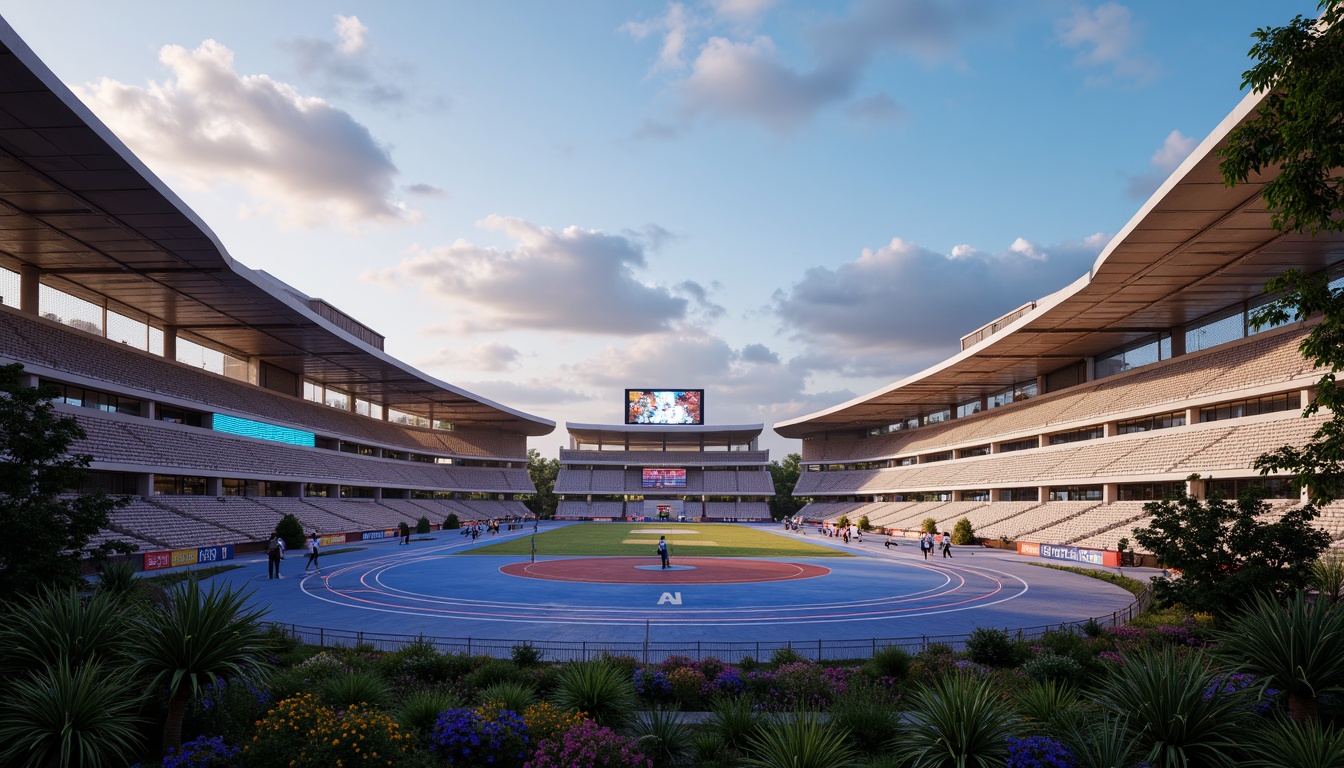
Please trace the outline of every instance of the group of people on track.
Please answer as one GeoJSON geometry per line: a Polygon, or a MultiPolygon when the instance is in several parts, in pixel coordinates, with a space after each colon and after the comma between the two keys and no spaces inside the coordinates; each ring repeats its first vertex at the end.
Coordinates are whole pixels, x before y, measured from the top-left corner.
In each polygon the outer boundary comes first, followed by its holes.
{"type": "MultiPolygon", "coordinates": [[[[281,579],[285,578],[280,574],[280,563],[283,558],[286,547],[284,539],[277,529],[267,541],[268,579],[281,579]]],[[[320,539],[317,531],[313,530],[305,542],[305,547],[308,553],[308,559],[304,569],[306,573],[311,568],[321,575],[319,563],[320,545],[320,539]]]]}

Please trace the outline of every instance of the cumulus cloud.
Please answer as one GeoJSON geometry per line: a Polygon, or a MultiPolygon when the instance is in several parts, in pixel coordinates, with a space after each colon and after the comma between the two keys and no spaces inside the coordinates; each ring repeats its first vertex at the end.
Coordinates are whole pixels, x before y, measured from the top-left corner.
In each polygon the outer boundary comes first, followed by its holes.
{"type": "MultiPolygon", "coordinates": [[[[679,75],[672,85],[682,127],[695,120],[723,118],[753,122],[777,133],[790,133],[828,107],[848,104],[846,111],[853,119],[870,124],[885,122],[901,117],[901,109],[889,94],[855,95],[872,58],[885,54],[909,55],[931,64],[953,58],[967,34],[987,24],[994,14],[994,6],[986,0],[858,0],[841,17],[823,20],[804,30],[812,62],[801,66],[782,55],[768,35],[741,40],[719,28],[700,44],[688,69],[684,62],[693,32],[716,29],[715,19],[741,22],[754,17],[771,4],[755,0],[724,0],[713,5],[713,18],[691,19],[682,5],[673,3],[665,16],[655,21],[626,24],[626,31],[643,36],[663,29],[664,43],[653,71],[673,71],[679,75]]],[[[682,129],[664,121],[650,120],[637,132],[637,137],[668,138],[682,129]]]]}
{"type": "Polygon", "coordinates": [[[302,95],[293,87],[264,75],[241,76],[235,71],[232,51],[211,39],[191,51],[179,46],[164,46],[158,58],[173,74],[169,80],[138,87],[107,79],[74,90],[141,158],[203,187],[228,182],[240,185],[254,198],[256,211],[302,226],[315,226],[328,221],[389,222],[407,218],[405,209],[391,198],[397,171],[388,152],[360,122],[322,99],[302,95]]]}
{"type": "Polygon", "coordinates": [[[496,341],[490,341],[461,348],[443,348],[418,363],[424,368],[448,368],[456,370],[473,370],[491,372],[505,371],[515,366],[521,357],[521,352],[512,346],[496,341]]]}
{"type": "Polygon", "coordinates": [[[1130,176],[1127,188],[1128,196],[1138,199],[1147,199],[1192,152],[1199,143],[1196,139],[1184,135],[1178,130],[1173,130],[1165,139],[1162,145],[1154,153],[1150,159],[1151,170],[1145,173],[1130,176]]]}
{"type": "Polygon", "coordinates": [[[681,70],[685,65],[683,55],[687,42],[687,36],[694,21],[682,3],[674,2],[669,4],[663,16],[651,20],[626,22],[620,29],[639,41],[651,36],[662,35],[658,58],[652,68],[652,72],[663,70],[681,70]]]}
{"type": "Polygon", "coordinates": [[[416,183],[408,185],[402,188],[408,193],[421,196],[441,198],[446,197],[448,193],[441,188],[425,183],[416,183]]]}
{"type": "Polygon", "coordinates": [[[1003,252],[987,253],[966,245],[959,245],[949,254],[938,253],[897,237],[881,248],[863,250],[859,257],[834,268],[819,266],[807,270],[801,280],[774,293],[770,307],[785,329],[806,345],[805,362],[810,368],[839,370],[849,375],[877,376],[913,372],[954,352],[960,336],[1024,303],[1040,298],[1085,274],[1108,238],[1098,233],[1081,241],[1046,246],[1018,238],[1003,252]]]}
{"type": "Polygon", "coordinates": [[[462,239],[448,246],[420,250],[391,269],[364,273],[363,280],[380,284],[413,283],[429,294],[442,298],[454,318],[446,325],[457,334],[521,329],[617,335],[625,336],[660,331],[687,317],[697,291],[705,291],[699,284],[686,283],[674,288],[643,281],[639,273],[647,268],[645,243],[635,237],[573,227],[557,231],[516,218],[493,215],[477,223],[484,229],[501,232],[514,243],[507,249],[479,246],[462,239]]]}
{"type": "Polygon", "coordinates": [[[708,391],[706,407],[714,424],[772,422],[811,412],[854,397],[850,391],[808,392],[809,368],[791,361],[786,362],[764,344],[752,343],[736,349],[721,337],[705,329],[692,326],[681,326],[658,333],[644,335],[624,345],[610,345],[594,356],[566,367],[566,374],[597,390],[617,390],[639,382],[657,382],[659,386],[705,387],[708,391]]]}
{"type": "Polygon", "coordinates": [[[321,92],[335,98],[351,98],[378,106],[400,105],[407,101],[408,95],[402,84],[408,75],[406,67],[386,63],[368,43],[369,28],[356,17],[336,15],[334,27],[335,40],[316,38],[298,38],[281,43],[281,47],[292,59],[300,77],[321,92]]]}
{"type": "Polygon", "coordinates": [[[1120,85],[1125,86],[1141,86],[1150,82],[1157,76],[1159,69],[1155,60],[1140,50],[1140,30],[1129,9],[1119,3],[1108,2],[1089,10],[1081,6],[1075,7],[1070,14],[1057,23],[1057,31],[1060,42],[1065,46],[1076,51],[1075,62],[1078,66],[1091,71],[1085,82],[1090,86],[1120,85]]]}

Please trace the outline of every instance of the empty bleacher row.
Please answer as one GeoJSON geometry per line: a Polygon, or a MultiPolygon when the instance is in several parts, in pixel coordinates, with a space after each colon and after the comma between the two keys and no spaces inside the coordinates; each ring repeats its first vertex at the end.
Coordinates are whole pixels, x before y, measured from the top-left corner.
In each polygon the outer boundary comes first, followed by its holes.
{"type": "Polygon", "coordinates": [[[1056,485],[1121,477],[1149,476],[1250,470],[1264,450],[1282,445],[1301,445],[1321,424],[1325,417],[1302,418],[1294,410],[1272,419],[1238,423],[1223,422],[1065,444],[1045,448],[884,469],[803,472],[793,494],[800,496],[855,495],[963,488],[1011,487],[1037,484],[1056,485]]]}
{"type": "Polygon", "coordinates": [[[631,464],[665,467],[719,465],[737,466],[765,465],[769,462],[768,450],[730,451],[628,451],[603,451],[583,449],[562,449],[559,454],[559,460],[562,465],[631,464]]]}
{"type": "Polygon", "coordinates": [[[1297,348],[1308,329],[1299,327],[1290,330],[1268,333],[1228,347],[1190,354],[1168,361],[955,420],[874,436],[805,438],[805,460],[810,463],[868,460],[952,448],[1024,433],[1043,433],[1061,425],[1086,423],[1141,409],[1150,413],[1182,408],[1185,402],[1259,386],[1285,383],[1313,373],[1312,367],[1302,357],[1297,348]]]}
{"type": "MultiPolygon", "coordinates": [[[[697,468],[687,468],[685,488],[663,489],[683,493],[714,495],[773,495],[773,478],[766,469],[746,470],[704,470],[697,468]]],[[[651,490],[642,487],[641,469],[573,469],[562,466],[557,477],[554,491],[558,494],[644,494],[651,490]]]]}
{"type": "Polygon", "coordinates": [[[280,477],[345,484],[470,492],[532,493],[534,489],[526,469],[479,467],[399,461],[224,435],[208,430],[127,417],[102,415],[85,409],[63,406],[83,427],[87,436],[75,443],[73,450],[95,456],[94,467],[113,465],[126,472],[129,467],[171,468],[174,474],[196,471],[210,476],[246,477],[280,477]]]}
{"type": "Polygon", "coordinates": [[[23,315],[11,308],[0,306],[0,349],[17,361],[113,383],[149,397],[161,396],[196,405],[202,410],[213,412],[218,410],[353,441],[415,452],[427,452],[454,456],[526,459],[525,436],[485,430],[434,430],[392,423],[366,417],[220,376],[44,319],[23,315]]]}
{"type": "MultiPolygon", "coordinates": [[[[654,502],[630,501],[606,501],[560,500],[555,518],[564,520],[619,519],[626,517],[656,517],[658,513],[654,502]]],[[[756,521],[766,521],[771,519],[768,503],[755,501],[711,501],[707,502],[693,501],[683,501],[681,514],[689,519],[756,521]]]]}
{"type": "Polygon", "coordinates": [[[441,526],[451,513],[461,522],[531,517],[521,502],[512,501],[431,499],[369,500],[269,497],[216,497],[156,496],[147,498],[133,497],[128,505],[113,511],[109,527],[92,541],[119,540],[134,544],[141,550],[249,543],[266,540],[285,514],[294,514],[308,531],[315,530],[323,534],[356,532],[394,528],[403,522],[413,526],[424,516],[435,526],[441,526]]]}

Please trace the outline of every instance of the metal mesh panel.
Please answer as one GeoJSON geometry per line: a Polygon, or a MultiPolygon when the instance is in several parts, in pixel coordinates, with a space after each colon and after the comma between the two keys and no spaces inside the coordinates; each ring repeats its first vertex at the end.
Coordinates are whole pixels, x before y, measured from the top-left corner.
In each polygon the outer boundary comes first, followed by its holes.
{"type": "Polygon", "coordinates": [[[109,310],[107,314],[107,327],[106,336],[110,340],[129,345],[142,350],[148,350],[148,326],[144,323],[109,310]]]}
{"type": "Polygon", "coordinates": [[[103,325],[104,313],[102,307],[46,285],[40,285],[39,290],[39,313],[46,318],[82,330],[99,335],[103,335],[103,325]]]}
{"type": "Polygon", "coordinates": [[[221,375],[224,373],[224,354],[179,337],[177,344],[177,361],[221,375]]]}
{"type": "Polygon", "coordinates": [[[159,356],[164,356],[164,333],[161,329],[150,326],[148,334],[148,351],[159,356]]]}
{"type": "Polygon", "coordinates": [[[1232,315],[1212,321],[1186,331],[1186,353],[1206,349],[1245,337],[1245,323],[1244,316],[1240,311],[1232,315]]]}
{"type": "Polygon", "coordinates": [[[16,308],[19,306],[21,281],[19,273],[0,267],[0,304],[16,308]]]}

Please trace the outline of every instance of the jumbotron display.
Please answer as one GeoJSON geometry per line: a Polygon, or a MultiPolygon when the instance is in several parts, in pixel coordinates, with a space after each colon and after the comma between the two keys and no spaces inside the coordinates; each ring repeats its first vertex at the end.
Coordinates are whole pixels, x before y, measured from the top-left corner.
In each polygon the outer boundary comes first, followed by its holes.
{"type": "Polygon", "coordinates": [[[642,480],[641,487],[646,489],[657,488],[675,488],[682,489],[686,488],[686,468],[643,468],[642,473],[642,480]]]}
{"type": "Polygon", "coordinates": [[[660,389],[626,389],[626,424],[691,425],[703,425],[703,389],[682,390],[660,389]]]}

